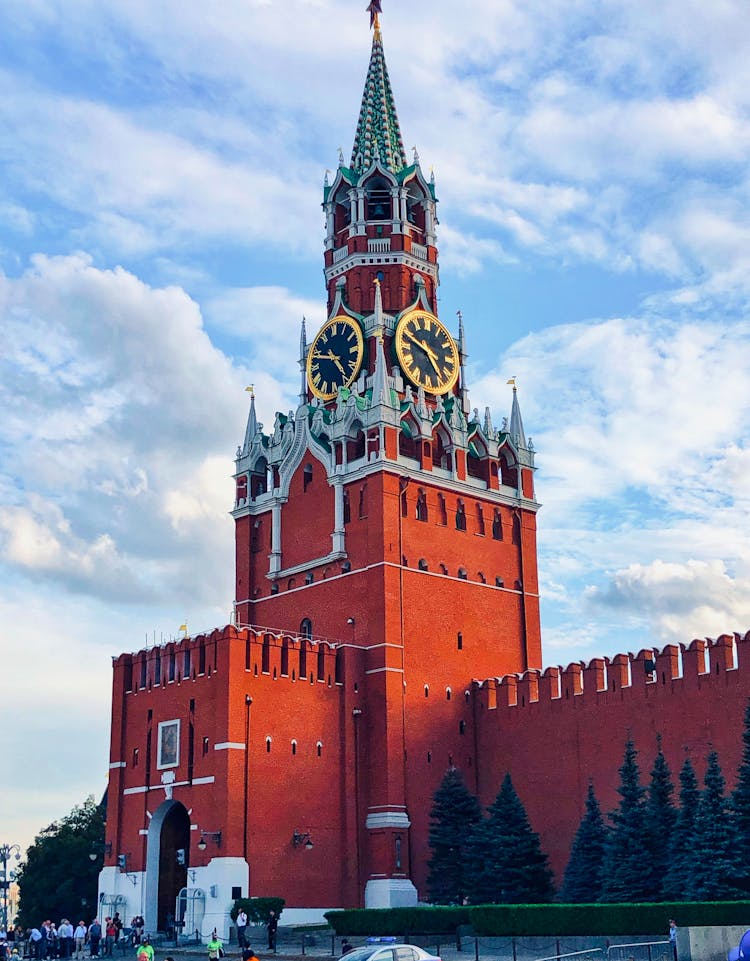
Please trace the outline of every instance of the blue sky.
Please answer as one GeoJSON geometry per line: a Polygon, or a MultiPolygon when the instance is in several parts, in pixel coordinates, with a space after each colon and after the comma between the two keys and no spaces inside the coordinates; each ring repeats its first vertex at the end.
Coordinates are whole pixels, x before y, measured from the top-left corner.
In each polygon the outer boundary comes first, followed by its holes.
{"type": "MultiPolygon", "coordinates": [[[[248,382],[255,382],[262,421],[295,405],[299,320],[304,312],[311,328],[324,319],[321,200],[323,176],[351,146],[371,44],[364,0],[224,0],[207,6],[167,0],[6,0],[0,11],[0,404],[0,622],[7,680],[0,745],[6,769],[26,772],[6,783],[0,808],[6,839],[28,842],[37,830],[106,783],[110,656],[172,634],[186,619],[192,632],[227,622],[232,596],[231,459],[245,427],[248,382]]],[[[385,1],[383,40],[406,145],[417,144],[424,169],[434,168],[440,205],[441,315],[451,326],[461,308],[468,333],[472,403],[500,421],[510,408],[508,376],[517,376],[525,425],[538,451],[539,538],[545,666],[750,627],[750,570],[747,541],[750,489],[750,268],[750,72],[748,8],[741,1],[467,0],[460,9],[448,0],[385,1]]]]}

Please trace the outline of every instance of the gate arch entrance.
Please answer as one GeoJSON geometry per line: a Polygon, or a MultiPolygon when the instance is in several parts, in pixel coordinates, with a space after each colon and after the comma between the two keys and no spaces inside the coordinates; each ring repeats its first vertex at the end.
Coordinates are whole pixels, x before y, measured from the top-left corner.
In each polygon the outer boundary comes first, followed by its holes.
{"type": "Polygon", "coordinates": [[[154,814],[149,825],[147,841],[145,906],[144,914],[147,930],[165,931],[174,918],[176,900],[180,891],[186,887],[190,845],[190,819],[184,804],[174,800],[165,800],[154,814]],[[178,863],[178,851],[183,851],[182,864],[178,863]]]}

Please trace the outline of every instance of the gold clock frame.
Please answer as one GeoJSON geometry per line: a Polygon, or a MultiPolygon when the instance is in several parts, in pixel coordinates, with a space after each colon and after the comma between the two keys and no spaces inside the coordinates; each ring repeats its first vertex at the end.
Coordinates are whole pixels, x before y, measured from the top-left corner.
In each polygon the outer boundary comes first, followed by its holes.
{"type": "Polygon", "coordinates": [[[460,374],[460,357],[457,345],[453,337],[443,323],[431,312],[422,308],[412,308],[400,317],[396,327],[394,339],[397,357],[402,371],[409,381],[416,386],[422,388],[428,393],[439,395],[450,392],[457,382],[460,374]],[[447,339],[455,361],[454,369],[449,379],[437,386],[427,386],[423,378],[418,378],[410,372],[406,361],[404,341],[404,331],[409,322],[413,320],[416,316],[427,318],[431,325],[435,326],[447,339]]]}
{"type": "Polygon", "coordinates": [[[324,401],[329,401],[336,398],[341,387],[348,388],[359,376],[364,358],[364,337],[360,325],[351,316],[344,314],[340,314],[328,320],[320,329],[308,348],[306,363],[306,378],[308,386],[313,395],[324,401]],[[312,367],[316,345],[326,333],[338,324],[342,324],[354,331],[357,339],[357,357],[353,373],[340,385],[332,392],[323,392],[313,383],[312,367]]]}

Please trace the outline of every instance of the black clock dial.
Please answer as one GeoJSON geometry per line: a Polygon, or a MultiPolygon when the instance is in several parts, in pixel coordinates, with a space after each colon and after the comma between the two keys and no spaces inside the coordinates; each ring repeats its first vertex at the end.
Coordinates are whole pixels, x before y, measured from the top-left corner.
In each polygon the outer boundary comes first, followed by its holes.
{"type": "Polygon", "coordinates": [[[362,332],[357,322],[347,316],[338,316],[327,322],[317,335],[309,350],[307,358],[307,376],[309,387],[314,395],[324,400],[330,400],[336,397],[340,388],[350,386],[358,374],[363,359],[364,347],[362,332]]]}
{"type": "Polygon", "coordinates": [[[441,322],[432,314],[423,310],[412,310],[402,317],[397,326],[395,341],[399,362],[407,377],[416,385],[434,394],[448,392],[455,384],[459,374],[459,357],[455,341],[441,322]]]}

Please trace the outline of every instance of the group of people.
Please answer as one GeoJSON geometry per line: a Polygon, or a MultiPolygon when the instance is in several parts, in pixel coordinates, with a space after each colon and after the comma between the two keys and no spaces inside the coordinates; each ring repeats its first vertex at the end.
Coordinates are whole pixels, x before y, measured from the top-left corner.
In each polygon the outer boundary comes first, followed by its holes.
{"type": "MultiPolygon", "coordinates": [[[[0,955],[0,961],[22,961],[25,957],[37,961],[52,961],[56,959],[75,959],[112,957],[115,946],[122,936],[123,924],[117,911],[112,917],[106,917],[102,924],[95,917],[88,926],[82,919],[75,927],[66,917],[57,926],[50,919],[25,930],[19,924],[6,932],[0,955]]],[[[143,939],[143,917],[136,916],[131,920],[133,943],[140,944],[143,939]]]]}

